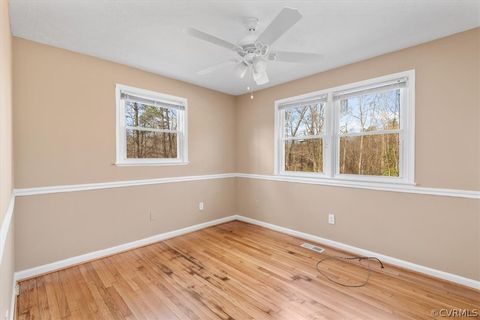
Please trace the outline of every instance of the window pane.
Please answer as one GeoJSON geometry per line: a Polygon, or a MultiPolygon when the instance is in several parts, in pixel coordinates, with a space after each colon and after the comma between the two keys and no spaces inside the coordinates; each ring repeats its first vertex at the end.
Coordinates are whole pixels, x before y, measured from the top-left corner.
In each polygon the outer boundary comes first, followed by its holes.
{"type": "Polygon", "coordinates": [[[127,100],[125,101],[126,115],[126,126],[171,130],[177,130],[177,115],[178,111],[175,109],[163,108],[139,103],[127,100]]]}
{"type": "Polygon", "coordinates": [[[323,142],[321,138],[314,138],[316,139],[290,140],[285,141],[285,171],[319,172],[323,172],[323,142]]]}
{"type": "Polygon", "coordinates": [[[340,119],[339,128],[340,134],[364,132],[382,130],[394,130],[399,129],[400,113],[400,89],[394,89],[380,92],[371,93],[350,97],[340,100],[340,119]]]}
{"type": "Polygon", "coordinates": [[[284,112],[285,137],[293,137],[315,135],[320,135],[324,129],[324,124],[325,102],[319,102],[319,103],[298,107],[286,109],[284,112]]]}
{"type": "Polygon", "coordinates": [[[348,136],[340,138],[340,174],[346,174],[373,175],[382,176],[399,176],[399,134],[385,134],[357,136],[348,136]]]}
{"type": "Polygon", "coordinates": [[[127,158],[177,158],[177,133],[172,133],[156,132],[135,130],[127,130],[127,158]]]}

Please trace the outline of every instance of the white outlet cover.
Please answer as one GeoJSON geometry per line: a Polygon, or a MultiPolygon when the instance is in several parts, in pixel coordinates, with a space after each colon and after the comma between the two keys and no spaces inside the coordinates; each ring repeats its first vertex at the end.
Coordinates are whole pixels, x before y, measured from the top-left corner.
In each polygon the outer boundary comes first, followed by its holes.
{"type": "Polygon", "coordinates": [[[204,202],[200,202],[198,206],[199,208],[199,210],[204,210],[204,202]]]}
{"type": "Polygon", "coordinates": [[[328,218],[328,223],[331,224],[335,224],[335,215],[331,213],[329,213],[328,218]]]}

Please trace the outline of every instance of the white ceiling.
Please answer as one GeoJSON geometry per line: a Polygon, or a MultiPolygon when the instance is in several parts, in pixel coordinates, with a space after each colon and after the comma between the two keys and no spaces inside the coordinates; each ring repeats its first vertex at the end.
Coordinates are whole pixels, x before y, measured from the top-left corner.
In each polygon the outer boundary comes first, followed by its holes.
{"type": "Polygon", "coordinates": [[[308,1],[234,0],[188,0],[10,0],[12,32],[16,36],[121,63],[166,76],[235,95],[246,93],[247,83],[233,75],[232,66],[211,74],[200,76],[195,71],[237,57],[234,52],[190,37],[183,32],[185,27],[192,26],[233,42],[239,41],[247,32],[242,22],[246,17],[253,16],[261,19],[257,31],[261,32],[283,7],[298,8],[304,17],[273,45],[277,50],[318,52],[326,56],[321,62],[306,65],[277,62],[269,62],[268,67],[270,82],[262,88],[299,78],[322,71],[445,36],[476,27],[480,25],[480,0],[312,0],[308,1]]]}

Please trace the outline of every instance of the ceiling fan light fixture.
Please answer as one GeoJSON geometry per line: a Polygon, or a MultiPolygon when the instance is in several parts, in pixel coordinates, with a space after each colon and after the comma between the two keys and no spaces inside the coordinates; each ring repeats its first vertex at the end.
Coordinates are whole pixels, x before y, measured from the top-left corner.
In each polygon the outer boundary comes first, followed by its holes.
{"type": "Polygon", "coordinates": [[[246,18],[245,23],[249,34],[243,38],[240,42],[234,43],[216,36],[191,27],[186,30],[189,35],[214,45],[228,49],[236,53],[239,57],[212,67],[199,71],[198,74],[207,74],[231,64],[236,64],[233,71],[236,76],[244,79],[247,75],[249,82],[252,78],[257,85],[262,85],[268,83],[269,79],[267,73],[267,62],[274,61],[294,63],[316,63],[321,55],[314,53],[282,51],[271,51],[272,45],[300,20],[303,17],[297,9],[285,7],[264,29],[258,36],[255,32],[259,21],[254,17],[246,18]]]}
{"type": "Polygon", "coordinates": [[[248,70],[248,66],[243,62],[240,62],[235,68],[235,75],[239,77],[240,78],[244,78],[248,70]]]}
{"type": "Polygon", "coordinates": [[[265,61],[264,61],[260,59],[255,59],[254,64],[253,62],[254,71],[257,73],[265,73],[266,71],[266,65],[265,61]]]}
{"type": "Polygon", "coordinates": [[[254,70],[253,74],[253,78],[255,82],[257,85],[261,85],[265,84],[269,82],[269,79],[267,74],[266,71],[260,72],[258,72],[254,70]]]}

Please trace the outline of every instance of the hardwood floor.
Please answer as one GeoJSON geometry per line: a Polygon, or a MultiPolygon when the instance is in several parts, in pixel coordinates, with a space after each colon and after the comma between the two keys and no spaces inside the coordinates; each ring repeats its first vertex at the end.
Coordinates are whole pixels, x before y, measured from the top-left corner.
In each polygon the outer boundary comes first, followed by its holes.
{"type": "MultiPolygon", "coordinates": [[[[480,309],[480,292],[387,265],[382,271],[376,264],[370,263],[374,270],[369,283],[362,288],[348,288],[337,285],[325,279],[315,268],[316,262],[327,255],[342,255],[346,254],[326,247],[325,254],[319,254],[299,246],[306,241],[252,225],[236,221],[213,227],[147,246],[34,278],[20,283],[20,294],[17,301],[17,319],[289,319],[431,319],[433,310],[446,309],[480,309]]],[[[321,268],[331,276],[343,281],[361,280],[366,270],[353,263],[330,262],[321,268]]]]}

